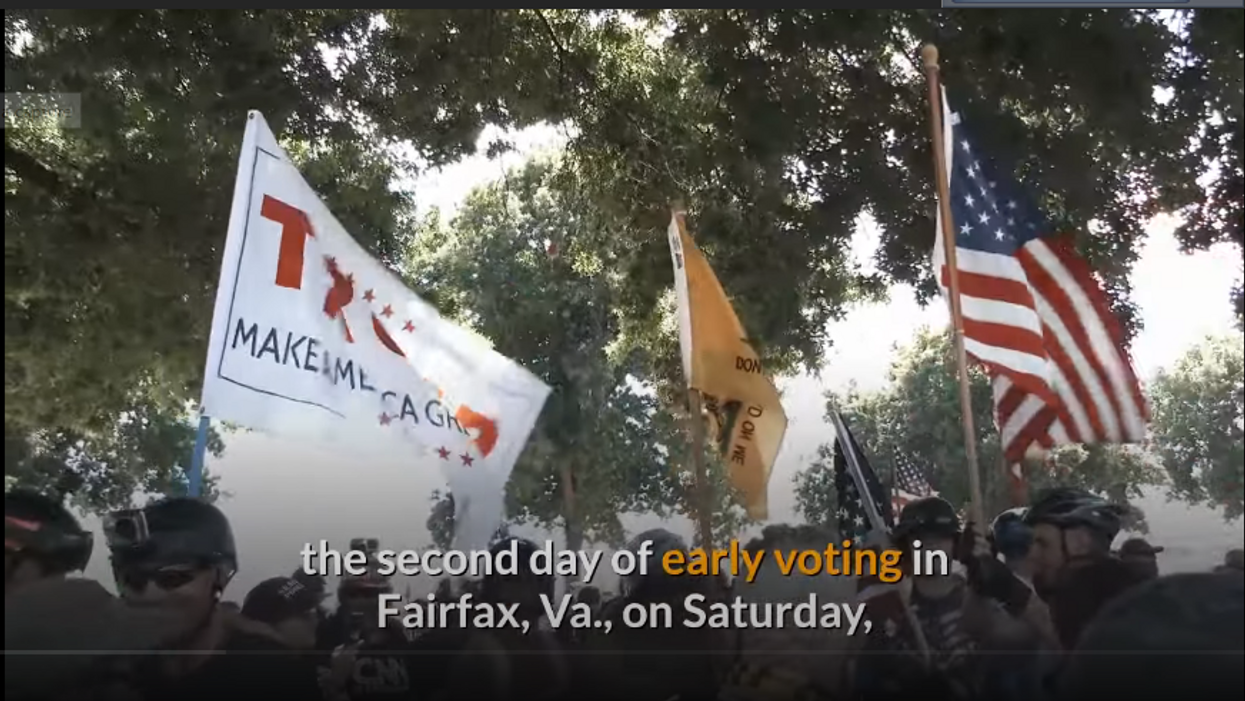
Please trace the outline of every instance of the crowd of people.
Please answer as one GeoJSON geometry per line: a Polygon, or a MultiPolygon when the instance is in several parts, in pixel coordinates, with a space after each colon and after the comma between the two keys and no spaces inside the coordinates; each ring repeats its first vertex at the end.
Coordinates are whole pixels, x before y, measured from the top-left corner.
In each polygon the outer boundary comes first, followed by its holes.
{"type": "MultiPolygon", "coordinates": [[[[663,554],[689,545],[667,530],[644,532],[628,547],[654,542],[650,574],[626,577],[615,595],[585,585],[571,594],[612,628],[550,628],[539,597],[553,595],[554,581],[527,571],[461,585],[440,581],[436,594],[441,602],[464,594],[513,606],[530,631],[449,627],[417,630],[378,625],[378,596],[392,591],[391,581],[374,574],[343,577],[331,593],[322,577],[300,571],[264,580],[233,606],[226,597],[238,563],[238,548],[227,516],[213,504],[173,497],[105,519],[105,538],[118,596],[80,575],[95,549],[91,534],[57,500],[22,490],[5,496],[5,697],[9,700],[109,699],[226,701],[234,697],[360,701],[376,699],[476,700],[624,699],[628,701],[880,699],[1070,700],[1137,693],[1198,698],[1240,698],[1245,628],[1245,576],[1238,550],[1213,572],[1160,575],[1154,547],[1137,538],[1111,549],[1121,530],[1124,509],[1076,489],[1054,489],[1039,495],[1029,507],[1000,513],[989,529],[963,523],[951,504],[934,496],[906,505],[889,536],[896,548],[945,551],[959,565],[947,573],[905,578],[889,593],[870,600],[871,633],[849,637],[835,631],[688,628],[632,628],[621,622],[627,603],[681,602],[690,593],[771,603],[806,598],[810,588],[840,586],[844,578],[782,577],[765,570],[751,582],[666,575],[658,564],[663,554]]],[[[824,546],[830,535],[812,527],[770,527],[749,549],[824,546]]],[[[520,539],[520,555],[537,547],[520,539]]],[[[366,539],[351,548],[376,549],[366,539]]]]}

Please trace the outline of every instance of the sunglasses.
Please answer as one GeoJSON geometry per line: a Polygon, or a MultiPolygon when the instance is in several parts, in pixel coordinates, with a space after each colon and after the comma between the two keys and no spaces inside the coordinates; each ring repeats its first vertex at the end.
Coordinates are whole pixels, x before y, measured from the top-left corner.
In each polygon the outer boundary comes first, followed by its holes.
{"type": "Polygon", "coordinates": [[[117,572],[117,578],[120,583],[135,591],[141,591],[146,588],[148,584],[153,584],[160,589],[166,591],[175,590],[185,586],[195,579],[201,570],[195,568],[183,566],[176,566],[151,570],[135,569],[122,570],[117,572]]]}

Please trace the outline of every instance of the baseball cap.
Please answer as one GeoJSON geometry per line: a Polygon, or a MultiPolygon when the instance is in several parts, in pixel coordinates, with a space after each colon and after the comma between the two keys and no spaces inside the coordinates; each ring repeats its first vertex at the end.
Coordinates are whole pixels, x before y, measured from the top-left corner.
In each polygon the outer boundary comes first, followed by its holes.
{"type": "Polygon", "coordinates": [[[108,592],[98,582],[89,579],[71,578],[46,580],[7,595],[5,601],[5,690],[17,693],[37,692],[72,683],[91,668],[102,657],[154,649],[174,639],[179,632],[179,621],[173,614],[158,608],[129,606],[108,592]]]}
{"type": "Polygon", "coordinates": [[[1164,551],[1164,547],[1151,545],[1148,541],[1142,538],[1130,538],[1123,542],[1118,550],[1121,557],[1135,556],[1153,556],[1164,551]]]}
{"type": "Polygon", "coordinates": [[[254,621],[270,624],[278,623],[300,615],[317,608],[321,601],[321,595],[294,579],[289,577],[275,577],[264,581],[254,587],[246,596],[241,611],[243,616],[254,621]]]}
{"type": "Polygon", "coordinates": [[[1245,551],[1238,549],[1234,549],[1227,552],[1224,559],[1223,567],[1234,570],[1245,570],[1245,551]]]}

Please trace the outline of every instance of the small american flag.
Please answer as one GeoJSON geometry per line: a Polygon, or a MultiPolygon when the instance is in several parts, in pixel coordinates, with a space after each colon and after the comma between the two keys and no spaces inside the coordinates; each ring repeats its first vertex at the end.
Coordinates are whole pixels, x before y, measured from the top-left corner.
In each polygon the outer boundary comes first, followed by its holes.
{"type": "MultiPolygon", "coordinates": [[[[874,530],[893,528],[893,514],[886,490],[874,471],[843,418],[839,415],[837,424],[842,429],[837,431],[834,445],[834,478],[838,502],[837,518],[841,538],[850,540],[856,545],[861,545],[874,530]],[[870,509],[877,514],[882,523],[872,523],[869,517],[870,509]],[[866,505],[865,498],[872,502],[872,510],[866,505]],[[860,485],[869,493],[862,496],[860,485]]],[[[859,576],[857,582],[857,596],[860,601],[868,601],[870,613],[896,621],[903,621],[904,606],[897,583],[888,584],[873,576],[859,576]]]]}
{"type": "MultiPolygon", "coordinates": [[[[966,351],[991,373],[997,421],[1006,457],[1018,463],[1030,448],[1043,449],[1066,443],[1137,443],[1145,438],[1148,411],[1119,328],[1108,307],[1106,297],[1088,265],[1075,251],[1071,238],[1057,233],[1018,184],[1005,177],[978,151],[958,115],[951,113],[944,96],[944,133],[950,198],[956,233],[956,246],[966,351]]],[[[944,295],[949,291],[940,225],[932,258],[944,295]]]]}
{"type": "Polygon", "coordinates": [[[916,465],[910,456],[900,454],[895,457],[894,488],[891,501],[893,513],[898,514],[906,504],[914,500],[931,496],[935,496],[939,493],[929,484],[921,470],[916,465]]]}

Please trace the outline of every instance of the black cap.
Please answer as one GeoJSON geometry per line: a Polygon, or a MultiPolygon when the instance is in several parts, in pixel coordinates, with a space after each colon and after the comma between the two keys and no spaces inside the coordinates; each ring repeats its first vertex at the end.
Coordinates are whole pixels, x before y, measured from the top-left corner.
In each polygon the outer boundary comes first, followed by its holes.
{"type": "Polygon", "coordinates": [[[1122,557],[1152,557],[1164,551],[1163,547],[1155,546],[1151,544],[1146,540],[1142,538],[1131,538],[1124,541],[1119,548],[1118,554],[1122,557]]]}
{"type": "Polygon", "coordinates": [[[264,581],[254,587],[246,596],[241,611],[242,615],[252,620],[264,623],[275,624],[303,614],[318,607],[322,596],[291,577],[276,577],[264,581]]]}

